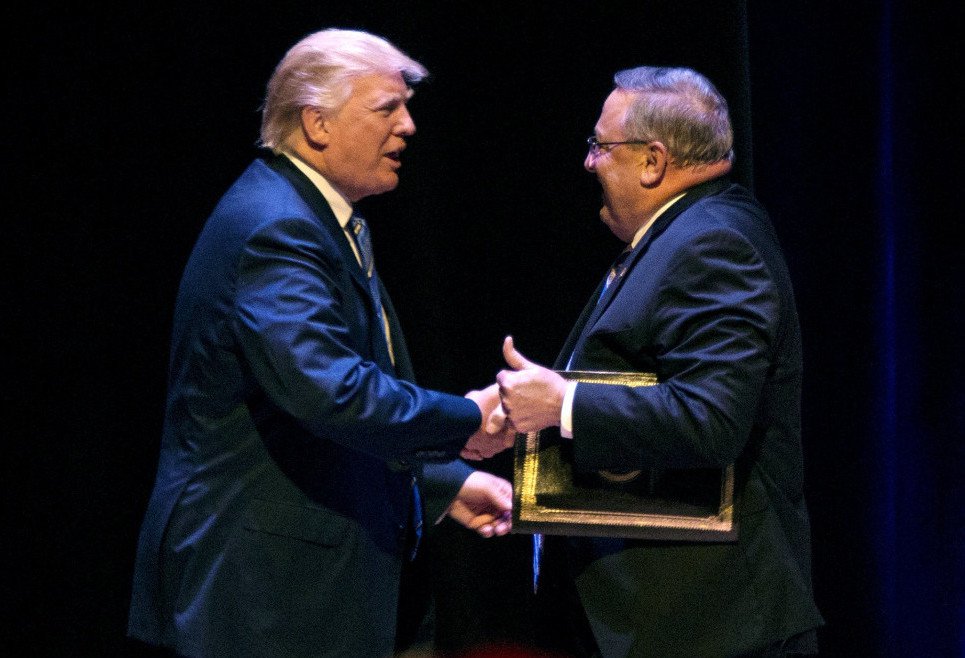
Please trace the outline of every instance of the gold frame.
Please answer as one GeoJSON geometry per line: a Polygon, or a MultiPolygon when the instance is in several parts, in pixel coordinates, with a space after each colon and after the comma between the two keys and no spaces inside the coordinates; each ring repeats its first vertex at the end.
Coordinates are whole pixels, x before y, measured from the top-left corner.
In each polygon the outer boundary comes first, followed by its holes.
{"type": "MultiPolygon", "coordinates": [[[[513,532],[671,540],[719,542],[735,541],[737,537],[734,494],[734,465],[721,469],[699,469],[705,478],[720,475],[719,499],[713,491],[700,507],[672,498],[650,497],[647,493],[619,491],[613,494],[607,487],[617,488],[640,475],[640,470],[624,474],[599,472],[603,487],[586,488],[578,482],[563,452],[565,440],[541,446],[543,431],[518,435],[515,448],[514,483],[513,532]]],[[[564,378],[580,382],[635,386],[650,386],[658,384],[657,377],[651,373],[594,372],[590,371],[558,371],[564,378]]],[[[682,478],[699,472],[677,470],[661,472],[682,478]]]]}

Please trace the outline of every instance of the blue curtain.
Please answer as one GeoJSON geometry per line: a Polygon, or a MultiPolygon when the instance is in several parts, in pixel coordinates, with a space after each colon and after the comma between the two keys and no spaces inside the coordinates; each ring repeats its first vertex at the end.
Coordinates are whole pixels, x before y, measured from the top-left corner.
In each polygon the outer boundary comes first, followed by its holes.
{"type": "Polygon", "coordinates": [[[882,6],[879,33],[879,162],[877,186],[882,258],[876,314],[879,322],[876,408],[880,458],[875,466],[875,481],[883,495],[875,508],[876,580],[883,655],[965,656],[965,414],[965,395],[962,341],[965,336],[962,284],[961,216],[954,198],[962,173],[961,87],[953,67],[960,61],[961,49],[949,28],[957,20],[948,7],[911,7],[911,3],[887,2],[882,6]]]}
{"type": "Polygon", "coordinates": [[[757,193],[772,210],[795,276],[806,348],[805,428],[809,496],[813,521],[816,594],[829,625],[822,632],[823,655],[965,656],[965,377],[961,215],[956,202],[963,174],[961,105],[959,20],[950,7],[897,2],[749,6],[749,40],[757,193]]]}

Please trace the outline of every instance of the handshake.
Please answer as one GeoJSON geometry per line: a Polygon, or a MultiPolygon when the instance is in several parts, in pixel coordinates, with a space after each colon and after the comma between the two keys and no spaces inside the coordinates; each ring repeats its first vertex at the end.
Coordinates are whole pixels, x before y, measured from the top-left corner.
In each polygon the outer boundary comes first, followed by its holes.
{"type": "Polygon", "coordinates": [[[554,371],[529,361],[516,350],[511,336],[506,336],[502,350],[508,368],[499,372],[494,383],[481,390],[470,391],[465,395],[479,406],[483,420],[480,428],[469,439],[459,455],[464,459],[477,460],[488,458],[514,445],[517,434],[535,431],[560,424],[563,401],[566,390],[566,381],[554,371]]]}
{"type": "MultiPolygon", "coordinates": [[[[514,445],[517,434],[529,432],[560,424],[562,405],[566,389],[566,381],[555,372],[527,360],[515,349],[512,338],[508,336],[503,343],[503,355],[509,367],[499,372],[495,383],[481,390],[470,391],[465,396],[477,404],[482,414],[481,426],[468,440],[460,454],[463,459],[478,460],[488,458],[514,445]]],[[[489,537],[506,534],[511,529],[512,485],[504,479],[482,471],[474,471],[467,479],[447,513],[458,522],[485,537],[489,537]]]]}

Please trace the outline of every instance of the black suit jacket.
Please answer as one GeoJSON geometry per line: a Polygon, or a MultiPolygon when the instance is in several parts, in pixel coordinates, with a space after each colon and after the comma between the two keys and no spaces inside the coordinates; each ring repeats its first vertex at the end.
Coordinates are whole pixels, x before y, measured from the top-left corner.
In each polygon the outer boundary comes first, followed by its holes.
{"type": "MultiPolygon", "coordinates": [[[[423,463],[452,461],[482,419],[473,401],[416,387],[401,331],[384,288],[381,292],[391,326],[396,365],[391,364],[384,335],[365,277],[340,226],[321,194],[285,156],[255,161],[225,194],[203,229],[185,269],[176,303],[167,404],[157,479],[139,540],[129,625],[129,635],[192,656],[385,656],[392,652],[401,562],[409,532],[415,479],[423,476],[423,463]]],[[[431,493],[429,516],[436,519],[471,470],[464,463],[426,464],[423,488],[431,493]]]]}
{"type": "Polygon", "coordinates": [[[573,403],[573,451],[577,470],[717,467],[736,462],[739,540],[731,545],[574,538],[568,539],[580,598],[603,656],[730,656],[750,651],[822,624],[812,597],[808,517],[802,492],[803,468],[800,430],[801,340],[791,283],[774,230],[762,207],[742,188],[720,179],[695,187],[660,216],[631,254],[627,273],[610,286],[598,304],[594,295],[567,341],[555,367],[564,367],[571,354],[573,370],[655,372],[661,384],[637,388],[579,383],[573,403]]]}

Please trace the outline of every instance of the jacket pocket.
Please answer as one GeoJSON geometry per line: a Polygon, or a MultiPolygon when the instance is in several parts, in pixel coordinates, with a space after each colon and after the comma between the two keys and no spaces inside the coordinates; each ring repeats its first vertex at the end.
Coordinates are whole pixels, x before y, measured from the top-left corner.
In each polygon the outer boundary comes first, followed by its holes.
{"type": "Polygon", "coordinates": [[[343,542],[351,530],[352,524],[349,520],[325,509],[307,507],[281,502],[277,502],[253,499],[245,513],[244,527],[250,530],[284,536],[324,546],[337,546],[343,542]]]}

